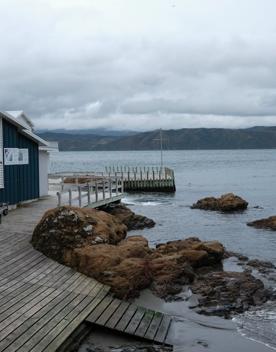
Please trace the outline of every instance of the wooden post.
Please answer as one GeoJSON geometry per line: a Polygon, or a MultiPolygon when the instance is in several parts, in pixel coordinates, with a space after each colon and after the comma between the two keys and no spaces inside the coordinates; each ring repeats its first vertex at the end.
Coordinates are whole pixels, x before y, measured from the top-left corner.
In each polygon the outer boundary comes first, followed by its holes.
{"type": "Polygon", "coordinates": [[[112,198],[112,180],[110,177],[109,182],[109,190],[110,198],[112,198]]]}
{"type": "Polygon", "coordinates": [[[98,183],[96,180],[95,185],[95,199],[97,203],[98,201],[98,183]]]}
{"type": "Polygon", "coordinates": [[[122,177],[121,180],[121,193],[124,193],[124,181],[122,177]]]}
{"type": "Polygon", "coordinates": [[[61,193],[59,192],[57,192],[58,202],[58,207],[62,206],[61,205],[61,193]]]}
{"type": "Polygon", "coordinates": [[[79,204],[80,209],[82,205],[82,197],[81,190],[81,186],[78,186],[78,190],[79,204]]]}
{"type": "Polygon", "coordinates": [[[118,179],[116,176],[116,195],[118,195],[118,179]]]}
{"type": "Polygon", "coordinates": [[[87,183],[88,191],[87,195],[88,197],[88,206],[91,202],[91,196],[90,189],[90,185],[91,184],[87,183]]]}
{"type": "Polygon", "coordinates": [[[69,189],[68,193],[69,191],[69,205],[72,206],[72,189],[69,189]]]}
{"type": "Polygon", "coordinates": [[[105,199],[105,180],[102,180],[102,189],[103,195],[103,199],[105,199]]]}

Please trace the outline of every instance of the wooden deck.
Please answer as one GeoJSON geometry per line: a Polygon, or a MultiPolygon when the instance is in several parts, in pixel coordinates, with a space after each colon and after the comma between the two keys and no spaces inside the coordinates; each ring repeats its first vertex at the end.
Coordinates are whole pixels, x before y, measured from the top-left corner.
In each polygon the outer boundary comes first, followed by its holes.
{"type": "Polygon", "coordinates": [[[167,336],[172,319],[171,317],[162,313],[158,312],[123,301],[114,298],[109,294],[102,300],[101,304],[94,309],[86,319],[86,321],[110,329],[148,340],[157,342],[163,344],[169,344],[167,341],[167,336]]]}
{"type": "Polygon", "coordinates": [[[99,283],[95,280],[77,272],[50,259],[34,249],[29,243],[33,229],[47,208],[56,207],[56,198],[51,197],[46,199],[31,203],[21,208],[11,211],[0,226],[0,351],[16,351],[25,352],[56,351],[79,326],[85,320],[104,327],[141,337],[160,342],[166,342],[166,337],[170,322],[170,318],[160,313],[153,312],[113,298],[109,291],[109,287],[99,283]]]}

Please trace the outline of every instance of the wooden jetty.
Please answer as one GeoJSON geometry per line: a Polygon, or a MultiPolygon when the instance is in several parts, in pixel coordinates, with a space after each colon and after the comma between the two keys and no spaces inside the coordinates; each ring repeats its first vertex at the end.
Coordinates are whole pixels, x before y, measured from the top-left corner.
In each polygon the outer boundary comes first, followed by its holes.
{"type": "Polygon", "coordinates": [[[110,288],[88,277],[54,261],[31,247],[30,240],[34,227],[47,209],[55,207],[56,203],[56,197],[48,197],[45,199],[30,203],[10,212],[3,222],[0,227],[0,351],[16,352],[66,351],[66,344],[83,324],[95,324],[116,331],[125,333],[161,343],[167,343],[167,336],[171,321],[171,317],[114,298],[110,293],[110,288]]]}
{"type": "Polygon", "coordinates": [[[176,190],[174,172],[172,169],[165,167],[140,167],[115,166],[111,167],[106,167],[105,170],[107,175],[110,176],[119,177],[123,179],[124,188],[126,192],[163,192],[174,193],[176,190]]]}

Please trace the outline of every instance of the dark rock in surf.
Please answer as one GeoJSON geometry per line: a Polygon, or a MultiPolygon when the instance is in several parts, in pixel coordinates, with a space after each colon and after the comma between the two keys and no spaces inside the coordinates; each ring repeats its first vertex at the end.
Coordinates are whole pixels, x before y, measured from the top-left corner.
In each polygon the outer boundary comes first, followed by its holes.
{"type": "Polygon", "coordinates": [[[276,216],[273,216],[266,218],[250,222],[247,223],[247,225],[258,229],[269,229],[275,231],[276,231],[276,216]]]}
{"type": "Polygon", "coordinates": [[[232,193],[228,193],[218,198],[212,197],[208,197],[198,200],[197,203],[193,204],[191,208],[194,209],[198,209],[216,211],[226,212],[230,212],[241,211],[247,209],[248,204],[249,203],[240,197],[232,193]]]}
{"type": "Polygon", "coordinates": [[[128,230],[138,230],[146,228],[151,228],[155,226],[155,222],[151,219],[141,215],[136,214],[124,205],[122,204],[111,204],[102,208],[102,210],[114,216],[122,222],[122,223],[126,225],[128,230]]]}
{"type": "Polygon", "coordinates": [[[198,277],[192,286],[192,291],[199,295],[199,313],[209,315],[215,315],[222,316],[229,319],[234,313],[241,313],[247,310],[250,306],[254,306],[262,304],[270,298],[271,292],[265,288],[261,280],[257,279],[248,272],[211,272],[203,276],[198,277]]]}
{"type": "Polygon", "coordinates": [[[261,273],[266,274],[271,272],[276,268],[274,264],[268,261],[264,261],[256,259],[252,259],[247,262],[246,265],[251,267],[257,270],[261,273]]]}

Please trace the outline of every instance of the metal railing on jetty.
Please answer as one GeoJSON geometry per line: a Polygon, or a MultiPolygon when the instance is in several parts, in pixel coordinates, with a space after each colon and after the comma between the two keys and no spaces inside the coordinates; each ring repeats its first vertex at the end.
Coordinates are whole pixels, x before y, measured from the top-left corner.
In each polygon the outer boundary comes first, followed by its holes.
{"type": "Polygon", "coordinates": [[[67,205],[71,206],[97,208],[112,203],[120,201],[124,195],[124,184],[122,179],[118,177],[103,177],[94,179],[90,176],[82,176],[78,175],[77,177],[67,176],[68,177],[62,176],[62,181],[59,185],[61,189],[57,193],[57,206],[67,205]]]}
{"type": "Polygon", "coordinates": [[[105,167],[105,171],[108,176],[119,177],[123,179],[124,187],[125,192],[168,192],[172,193],[176,191],[174,172],[172,169],[165,167],[140,167],[116,166],[105,167]]]}

